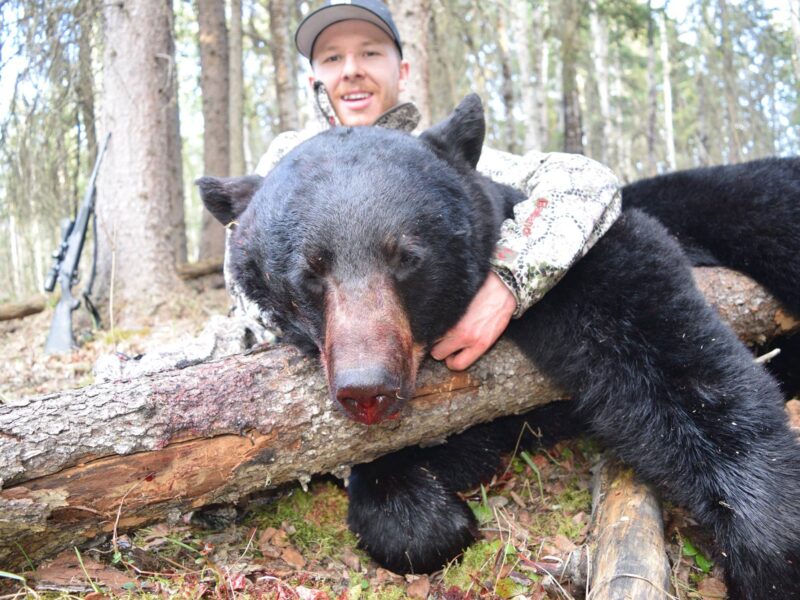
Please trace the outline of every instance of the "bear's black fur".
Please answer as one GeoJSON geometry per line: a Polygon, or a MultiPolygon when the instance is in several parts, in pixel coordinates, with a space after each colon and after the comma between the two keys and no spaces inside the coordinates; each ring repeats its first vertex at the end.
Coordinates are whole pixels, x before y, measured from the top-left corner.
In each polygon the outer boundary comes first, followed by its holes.
{"type": "MultiPolygon", "coordinates": [[[[230,239],[232,274],[250,298],[274,315],[289,341],[319,354],[327,372],[332,399],[354,419],[369,423],[395,416],[413,389],[417,366],[425,350],[457,321],[485,277],[500,223],[521,195],[474,172],[484,135],[483,113],[478,97],[468,97],[446,121],[417,138],[380,128],[333,129],[295,148],[263,181],[202,178],[199,182],[206,206],[223,222],[239,221],[230,239]]],[[[548,376],[574,396],[575,417],[667,497],[684,506],[714,534],[731,599],[800,598],[800,447],[788,428],[779,388],[707,305],[692,283],[689,261],[679,245],[658,221],[634,209],[626,211],[610,230],[543,300],[510,326],[507,333],[548,376]]],[[[528,416],[522,415],[475,427],[434,448],[409,448],[352,469],[349,522],[364,547],[383,565],[400,572],[436,570],[474,539],[475,518],[455,493],[491,476],[528,416]]],[[[676,232],[700,256],[730,261],[727,251],[705,242],[716,234],[710,215],[702,218],[709,229],[694,233],[693,208],[683,208],[693,194],[685,192],[656,203],[681,215],[676,232]]],[[[748,218],[731,210],[714,218],[742,220],[733,245],[742,246],[740,268],[760,279],[757,254],[774,234],[767,226],[746,233],[748,218]]],[[[658,180],[625,190],[625,203],[639,205],[659,193],[658,180]]],[[[781,223],[795,248],[800,231],[796,208],[781,207],[793,222],[781,223]]],[[[789,260],[790,277],[798,276],[797,257],[776,249],[769,260],[789,260]]],[[[792,290],[782,291],[780,271],[768,286],[790,305],[792,290]]],[[[744,175],[738,175],[721,188],[732,191],[744,175]]]]}

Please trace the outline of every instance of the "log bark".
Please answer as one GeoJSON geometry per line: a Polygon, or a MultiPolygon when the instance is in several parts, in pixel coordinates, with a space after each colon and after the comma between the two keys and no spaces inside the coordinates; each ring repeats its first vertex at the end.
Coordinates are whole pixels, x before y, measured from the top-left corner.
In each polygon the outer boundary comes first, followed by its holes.
{"type": "Polygon", "coordinates": [[[0,304],[0,321],[18,319],[41,312],[45,309],[46,303],[44,296],[36,296],[19,303],[12,303],[0,304]]]}
{"type": "Polygon", "coordinates": [[[670,596],[670,569],[664,538],[664,527],[660,503],[653,489],[649,486],[636,481],[632,470],[615,461],[604,462],[595,477],[593,487],[593,517],[592,544],[594,548],[588,599],[597,600],[619,600],[630,598],[641,600],[661,600],[670,596]]]}
{"type": "MultiPolygon", "coordinates": [[[[306,480],[315,473],[345,473],[348,465],[369,460],[407,445],[441,440],[476,423],[564,398],[510,343],[502,341],[468,372],[454,373],[429,360],[419,373],[417,394],[400,419],[369,428],[350,421],[331,408],[323,375],[315,362],[286,347],[195,364],[145,376],[0,405],[0,563],[7,571],[26,562],[21,548],[34,560],[91,537],[176,516],[207,504],[235,501],[244,495],[291,480],[306,480]]],[[[776,319],[781,309],[763,290],[733,272],[717,273],[697,272],[701,286],[710,284],[709,297],[726,300],[722,313],[737,320],[733,326],[757,340],[799,325],[796,321],[776,319]]]]}

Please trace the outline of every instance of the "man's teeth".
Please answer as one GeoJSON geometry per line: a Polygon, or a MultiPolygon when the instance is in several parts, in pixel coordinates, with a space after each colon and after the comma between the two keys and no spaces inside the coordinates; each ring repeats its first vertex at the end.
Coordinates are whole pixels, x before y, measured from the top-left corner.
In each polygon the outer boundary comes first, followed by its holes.
{"type": "Polygon", "coordinates": [[[343,99],[347,101],[351,101],[362,100],[367,98],[372,94],[366,93],[358,93],[356,94],[351,94],[345,95],[344,94],[343,99]]]}

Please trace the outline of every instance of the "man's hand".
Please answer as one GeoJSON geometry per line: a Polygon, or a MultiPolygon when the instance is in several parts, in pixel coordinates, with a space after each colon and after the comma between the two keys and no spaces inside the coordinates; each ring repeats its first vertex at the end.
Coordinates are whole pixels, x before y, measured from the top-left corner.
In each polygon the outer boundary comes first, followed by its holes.
{"type": "Polygon", "coordinates": [[[453,370],[464,370],[471,365],[491,347],[505,330],[516,308],[516,302],[512,293],[494,272],[490,272],[487,278],[471,302],[466,312],[457,324],[446,333],[431,349],[431,356],[437,360],[446,360],[447,367],[453,370]]]}

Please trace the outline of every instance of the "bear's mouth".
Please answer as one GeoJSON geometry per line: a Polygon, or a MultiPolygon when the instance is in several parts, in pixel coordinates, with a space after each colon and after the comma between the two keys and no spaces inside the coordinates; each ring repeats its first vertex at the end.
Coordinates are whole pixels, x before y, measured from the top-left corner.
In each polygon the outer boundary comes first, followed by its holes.
{"type": "Polygon", "coordinates": [[[368,425],[375,424],[387,420],[397,419],[400,415],[400,411],[403,405],[403,399],[382,394],[357,398],[352,396],[342,395],[336,399],[350,419],[368,425]]]}

